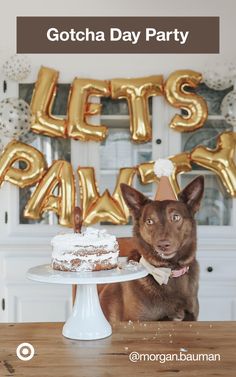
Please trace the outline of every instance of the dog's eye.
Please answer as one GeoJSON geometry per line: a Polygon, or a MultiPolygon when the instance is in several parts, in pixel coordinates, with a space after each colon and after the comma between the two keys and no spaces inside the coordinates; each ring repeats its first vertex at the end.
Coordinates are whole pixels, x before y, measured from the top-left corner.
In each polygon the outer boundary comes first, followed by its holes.
{"type": "Polygon", "coordinates": [[[145,220],[145,223],[148,225],[152,225],[154,223],[152,219],[149,218],[145,220]]]}
{"type": "Polygon", "coordinates": [[[173,222],[177,222],[180,221],[181,217],[179,214],[173,214],[171,219],[173,222]]]}

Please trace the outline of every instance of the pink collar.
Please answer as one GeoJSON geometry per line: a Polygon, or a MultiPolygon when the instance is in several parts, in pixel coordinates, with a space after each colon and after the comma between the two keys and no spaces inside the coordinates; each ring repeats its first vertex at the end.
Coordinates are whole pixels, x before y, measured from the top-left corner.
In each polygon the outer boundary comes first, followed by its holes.
{"type": "Polygon", "coordinates": [[[189,267],[183,267],[182,269],[174,270],[169,269],[171,268],[161,267],[156,267],[151,264],[142,256],[139,262],[139,263],[145,267],[149,274],[153,276],[153,277],[157,282],[157,283],[161,285],[163,284],[167,284],[170,277],[179,277],[186,273],[189,269],[189,267]]]}
{"type": "Polygon", "coordinates": [[[186,266],[180,269],[174,270],[171,271],[171,277],[179,277],[183,275],[189,271],[189,266],[186,266]]]}

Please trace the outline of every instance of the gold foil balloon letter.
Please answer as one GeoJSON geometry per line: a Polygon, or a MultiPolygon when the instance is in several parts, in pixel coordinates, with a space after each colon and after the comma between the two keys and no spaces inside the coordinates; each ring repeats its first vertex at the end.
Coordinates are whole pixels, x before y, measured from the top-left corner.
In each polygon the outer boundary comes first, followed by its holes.
{"type": "Polygon", "coordinates": [[[150,141],[152,138],[152,131],[150,121],[148,103],[148,98],[151,96],[163,95],[163,76],[150,76],[150,77],[131,79],[115,79],[111,80],[111,86],[112,98],[123,98],[127,99],[128,103],[130,118],[130,128],[131,136],[133,141],[141,143],[150,141]]]}
{"type": "Polygon", "coordinates": [[[124,202],[120,189],[120,183],[124,183],[131,185],[136,169],[134,168],[122,168],[120,171],[116,186],[116,187],[112,196],[107,189],[100,197],[97,187],[94,169],[91,167],[80,167],[78,170],[80,189],[80,193],[83,212],[83,217],[85,225],[93,224],[102,221],[106,221],[115,224],[123,224],[127,223],[129,216],[129,212],[124,202]]]}
{"type": "Polygon", "coordinates": [[[75,193],[75,185],[72,167],[70,163],[62,160],[58,160],[52,164],[52,165],[39,183],[25,207],[24,216],[32,219],[36,219],[40,218],[41,214],[46,211],[54,211],[59,217],[59,223],[64,226],[73,227],[74,221],[75,193]],[[55,195],[54,190],[58,189],[58,195],[55,195]]]}
{"type": "Polygon", "coordinates": [[[33,147],[18,141],[11,141],[6,147],[0,157],[0,185],[5,181],[11,182],[13,184],[21,188],[32,185],[36,183],[40,180],[43,175],[46,168],[46,165],[44,157],[38,150],[33,147]],[[13,166],[18,162],[22,162],[26,165],[23,169],[13,166]]]}
{"type": "Polygon", "coordinates": [[[191,160],[199,165],[211,170],[217,174],[221,180],[226,190],[232,197],[236,197],[236,172],[235,157],[236,137],[236,133],[232,132],[225,132],[220,134],[217,141],[217,145],[215,149],[211,149],[201,146],[197,147],[192,151],[191,156],[191,160]]]}
{"type": "Polygon", "coordinates": [[[72,83],[70,98],[68,108],[68,135],[69,137],[83,141],[93,140],[96,141],[101,141],[106,138],[108,131],[107,127],[102,125],[93,125],[88,123],[86,118],[100,113],[101,109],[101,105],[99,104],[89,102],[89,96],[95,96],[99,97],[104,96],[109,96],[110,92],[108,82],[100,80],[83,79],[77,78],[72,83]]]}
{"type": "Polygon", "coordinates": [[[58,71],[45,67],[41,67],[39,72],[37,81],[35,85],[31,102],[32,121],[31,130],[36,133],[54,137],[66,137],[66,120],[53,116],[52,116],[51,112],[57,89],[57,84],[59,73],[58,71]]]}
{"type": "Polygon", "coordinates": [[[188,131],[192,131],[202,127],[206,120],[208,114],[207,105],[204,99],[200,96],[194,93],[186,92],[186,87],[194,88],[201,82],[202,76],[200,73],[194,71],[188,70],[180,70],[172,73],[168,78],[165,84],[165,93],[167,100],[171,105],[175,107],[186,111],[188,115],[182,115],[176,114],[171,121],[170,127],[178,131],[183,132],[188,131]]]}
{"type": "MultiPolygon", "coordinates": [[[[174,192],[177,194],[180,192],[180,189],[177,178],[179,174],[190,171],[192,170],[190,160],[190,154],[185,152],[176,155],[168,158],[172,161],[172,162],[174,166],[173,172],[169,178],[172,187],[174,192]]],[[[138,172],[140,176],[141,181],[143,184],[147,184],[155,182],[159,182],[159,177],[158,179],[154,171],[154,165],[155,163],[156,162],[153,161],[149,162],[143,163],[138,166],[138,172]]]]}

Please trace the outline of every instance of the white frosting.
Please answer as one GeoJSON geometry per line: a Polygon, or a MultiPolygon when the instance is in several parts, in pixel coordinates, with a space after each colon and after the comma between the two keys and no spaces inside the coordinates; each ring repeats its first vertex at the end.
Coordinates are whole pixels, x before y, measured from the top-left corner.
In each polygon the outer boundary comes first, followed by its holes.
{"type": "Polygon", "coordinates": [[[67,261],[69,262],[77,258],[78,257],[81,261],[85,260],[86,261],[97,262],[105,260],[110,258],[117,257],[118,257],[118,251],[116,250],[106,253],[99,255],[95,253],[93,254],[85,255],[84,256],[82,252],[77,255],[77,253],[70,252],[63,250],[57,251],[59,250],[54,250],[52,254],[52,258],[59,261],[67,261]]]}
{"type": "Polygon", "coordinates": [[[93,228],[87,228],[81,233],[72,233],[60,234],[54,237],[51,242],[53,249],[57,247],[61,249],[65,248],[67,250],[74,250],[74,247],[86,247],[90,246],[99,247],[105,247],[111,249],[113,249],[117,241],[115,236],[108,234],[106,230],[101,230],[93,228]]]}
{"type": "Polygon", "coordinates": [[[52,260],[70,269],[70,262],[78,257],[82,265],[77,267],[76,271],[87,270],[92,270],[95,264],[106,261],[111,264],[116,264],[119,252],[118,248],[118,244],[115,236],[108,234],[106,230],[100,230],[93,228],[87,228],[81,233],[74,233],[60,234],[54,237],[51,242],[53,249],[52,256],[52,260]],[[101,255],[98,254],[98,249],[102,249],[101,255]]]}

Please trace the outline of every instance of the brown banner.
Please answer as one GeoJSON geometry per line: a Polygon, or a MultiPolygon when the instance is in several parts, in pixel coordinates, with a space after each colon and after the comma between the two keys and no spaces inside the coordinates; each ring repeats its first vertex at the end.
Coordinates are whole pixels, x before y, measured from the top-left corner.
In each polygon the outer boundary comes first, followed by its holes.
{"type": "Polygon", "coordinates": [[[185,53],[219,53],[219,17],[17,17],[17,53],[185,53]]]}

